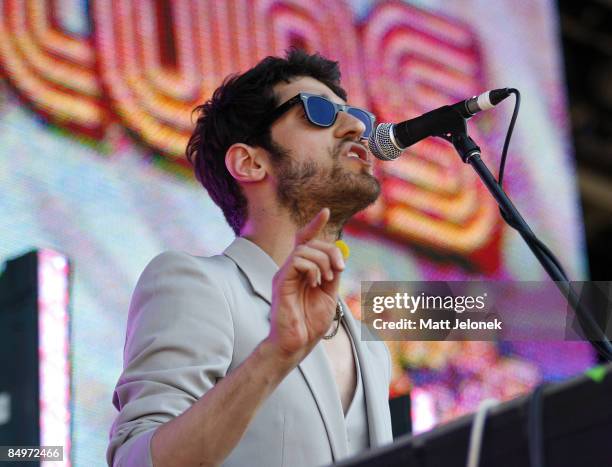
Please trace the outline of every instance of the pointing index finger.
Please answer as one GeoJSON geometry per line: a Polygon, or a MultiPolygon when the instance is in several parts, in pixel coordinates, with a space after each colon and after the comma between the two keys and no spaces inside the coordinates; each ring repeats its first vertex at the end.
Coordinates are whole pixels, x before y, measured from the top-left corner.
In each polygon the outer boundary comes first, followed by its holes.
{"type": "Polygon", "coordinates": [[[296,233],[296,245],[304,244],[311,240],[315,238],[320,234],[327,223],[330,216],[330,212],[329,208],[323,208],[310,222],[296,233]]]}

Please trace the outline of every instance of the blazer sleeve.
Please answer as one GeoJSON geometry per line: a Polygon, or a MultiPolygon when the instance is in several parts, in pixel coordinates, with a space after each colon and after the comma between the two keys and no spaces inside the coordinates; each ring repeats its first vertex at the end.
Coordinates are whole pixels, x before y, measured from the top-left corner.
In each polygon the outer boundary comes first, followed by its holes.
{"type": "Polygon", "coordinates": [[[212,260],[193,257],[184,253],[166,252],[154,258],[144,270],[133,294],[129,312],[124,353],[124,367],[113,394],[113,404],[119,412],[110,430],[110,440],[106,457],[109,466],[152,466],[150,440],[156,428],[184,412],[226,374],[232,360],[234,336],[232,318],[223,290],[222,274],[215,273],[212,260]]]}

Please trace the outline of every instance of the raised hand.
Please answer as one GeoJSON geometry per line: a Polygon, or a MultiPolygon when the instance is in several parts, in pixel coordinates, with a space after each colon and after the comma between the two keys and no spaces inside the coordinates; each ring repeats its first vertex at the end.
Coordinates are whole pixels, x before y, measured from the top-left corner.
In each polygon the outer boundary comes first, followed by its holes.
{"type": "Polygon", "coordinates": [[[294,249],[273,279],[273,288],[271,318],[271,328],[268,340],[273,343],[282,358],[291,365],[296,365],[306,356],[329,329],[335,314],[340,276],[345,267],[341,252],[336,245],[316,238],[324,229],[329,219],[330,213],[329,208],[324,208],[304,227],[296,235],[294,249]]]}

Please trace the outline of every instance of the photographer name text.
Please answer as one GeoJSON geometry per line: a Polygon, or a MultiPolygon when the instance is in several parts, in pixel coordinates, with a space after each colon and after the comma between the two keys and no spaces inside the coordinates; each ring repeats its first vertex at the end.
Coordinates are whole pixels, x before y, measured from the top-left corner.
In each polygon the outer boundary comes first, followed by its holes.
{"type": "Polygon", "coordinates": [[[502,330],[502,322],[496,318],[491,321],[475,321],[468,319],[464,320],[456,319],[452,324],[450,319],[434,320],[433,318],[425,319],[409,319],[405,318],[395,321],[386,321],[380,318],[373,320],[372,324],[375,329],[380,330],[458,330],[502,330]]]}

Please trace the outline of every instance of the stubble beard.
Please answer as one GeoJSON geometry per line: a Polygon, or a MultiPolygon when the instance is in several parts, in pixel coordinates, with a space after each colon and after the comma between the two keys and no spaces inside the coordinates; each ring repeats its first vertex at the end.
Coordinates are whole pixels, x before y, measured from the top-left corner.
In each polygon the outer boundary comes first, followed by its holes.
{"type": "Polygon", "coordinates": [[[307,224],[322,208],[326,207],[330,208],[330,219],[328,223],[329,230],[339,233],[350,218],[376,201],[381,189],[379,181],[371,174],[363,170],[356,172],[347,167],[343,166],[340,155],[342,148],[348,141],[341,141],[334,150],[330,150],[329,157],[334,161],[330,168],[322,167],[313,160],[301,162],[294,159],[289,151],[277,144],[273,144],[274,158],[277,163],[276,173],[278,181],[276,196],[280,205],[288,210],[294,223],[300,228],[307,224]]]}

